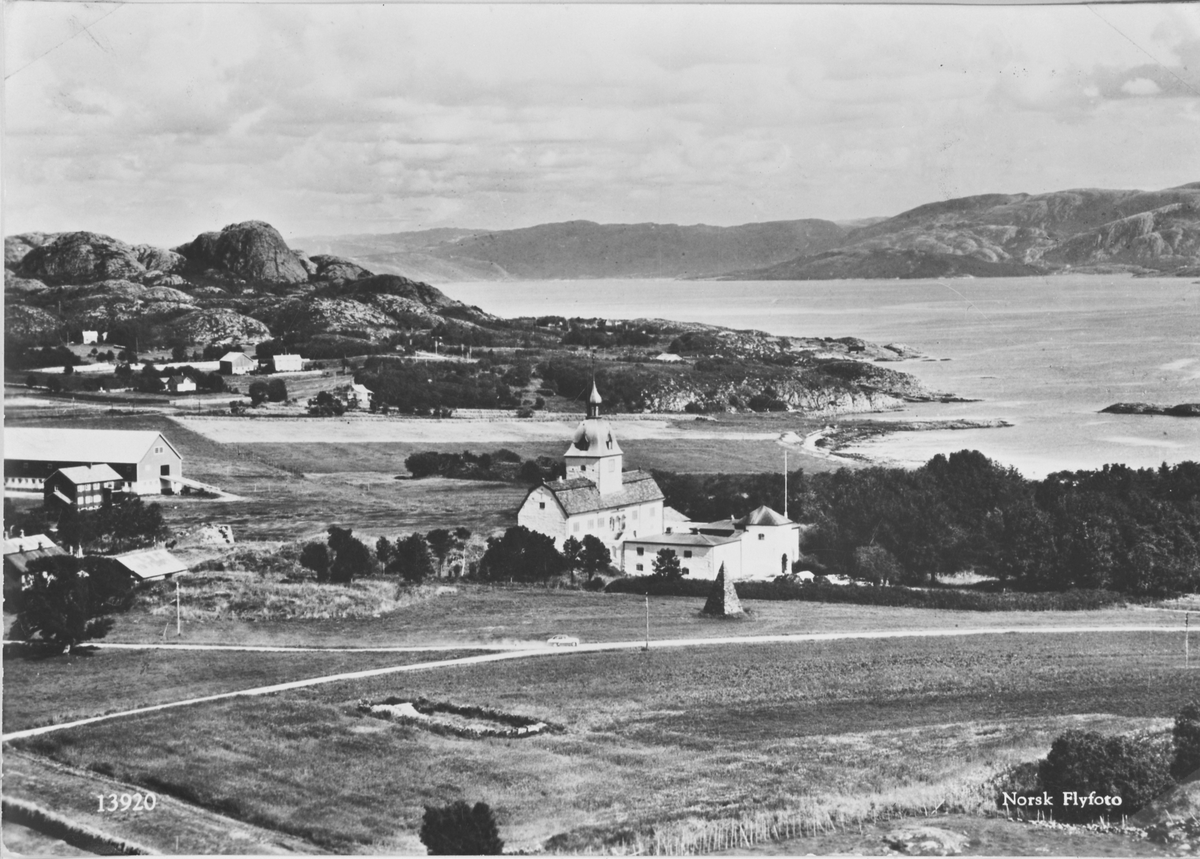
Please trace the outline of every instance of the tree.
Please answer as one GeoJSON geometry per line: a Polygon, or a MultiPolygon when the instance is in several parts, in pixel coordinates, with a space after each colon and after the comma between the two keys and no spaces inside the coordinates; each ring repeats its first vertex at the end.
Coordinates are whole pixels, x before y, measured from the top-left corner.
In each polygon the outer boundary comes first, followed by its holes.
{"type": "Polygon", "coordinates": [[[355,578],[369,575],[375,570],[370,550],[359,539],[352,537],[352,529],[331,525],[328,529],[328,546],[334,552],[334,557],[329,567],[329,580],[334,583],[348,584],[355,578]]]}
{"type": "Polygon", "coordinates": [[[267,384],[267,399],[272,402],[285,402],[288,398],[288,392],[286,384],[284,380],[279,378],[271,378],[267,384]]]}
{"type": "Polygon", "coordinates": [[[652,564],[653,575],[670,580],[677,580],[682,578],[684,574],[678,557],[673,550],[664,548],[659,550],[652,564]]]}
{"type": "Polygon", "coordinates": [[[251,405],[256,406],[267,400],[269,396],[268,387],[266,383],[260,380],[256,380],[249,385],[248,394],[251,400],[251,405]]]}
{"type": "Polygon", "coordinates": [[[478,802],[472,807],[460,800],[441,808],[426,806],[419,836],[430,855],[500,855],[503,851],[503,843],[492,811],[486,803],[478,802]]]}
{"type": "Polygon", "coordinates": [[[455,539],[453,534],[447,529],[433,529],[424,536],[430,550],[437,559],[439,574],[441,571],[448,554],[454,547],[455,539]]]}
{"type": "Polygon", "coordinates": [[[393,549],[393,544],[385,536],[381,536],[376,543],[376,557],[380,564],[386,567],[390,559],[393,549]]]}
{"type": "Polygon", "coordinates": [[[40,643],[64,653],[84,641],[103,638],[113,626],[113,619],[99,616],[103,608],[93,594],[89,574],[81,569],[79,559],[72,556],[51,556],[31,561],[26,574],[21,577],[21,589],[17,598],[17,617],[11,632],[14,639],[40,643]]]}
{"type": "Polygon", "coordinates": [[[567,567],[570,573],[572,582],[575,582],[575,572],[580,566],[583,549],[583,544],[576,537],[571,536],[566,539],[563,546],[562,553],[567,567]]]}
{"type": "Polygon", "coordinates": [[[557,549],[553,538],[521,526],[512,526],[500,538],[492,537],[488,539],[486,551],[480,560],[479,573],[484,579],[501,580],[537,581],[546,579],[562,570],[565,561],[557,549]]]}
{"type": "Polygon", "coordinates": [[[598,570],[607,568],[611,562],[611,554],[609,550],[599,538],[591,534],[586,534],[582,541],[581,563],[584,570],[587,574],[589,582],[598,570]]]}
{"type": "Polygon", "coordinates": [[[1200,769],[1200,700],[1187,704],[1174,721],[1173,736],[1175,748],[1170,773],[1175,779],[1183,781],[1200,769]]]}
{"type": "Polygon", "coordinates": [[[855,573],[858,578],[869,581],[878,585],[885,585],[897,578],[901,571],[899,565],[889,551],[885,547],[874,545],[856,547],[854,553],[855,573]]]}
{"type": "Polygon", "coordinates": [[[315,572],[319,581],[324,581],[328,578],[330,563],[329,551],[326,545],[318,542],[310,542],[304,546],[301,552],[299,561],[302,566],[315,572]]]}
{"type": "Polygon", "coordinates": [[[396,543],[392,552],[392,560],[387,569],[388,573],[400,575],[407,582],[417,584],[434,575],[435,571],[428,543],[419,533],[414,533],[396,543]]]}

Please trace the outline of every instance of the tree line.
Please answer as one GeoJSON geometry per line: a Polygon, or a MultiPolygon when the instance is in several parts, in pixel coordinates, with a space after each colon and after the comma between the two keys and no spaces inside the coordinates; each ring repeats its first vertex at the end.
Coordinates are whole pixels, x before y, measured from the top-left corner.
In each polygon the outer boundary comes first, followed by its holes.
{"type": "MultiPolygon", "coordinates": [[[[1200,464],[1191,461],[1144,470],[1109,464],[1098,470],[1057,472],[1035,482],[975,451],[961,451],[937,456],[916,470],[878,467],[809,475],[798,469],[787,476],[789,517],[812,526],[803,535],[804,564],[818,573],[837,573],[878,583],[935,584],[937,575],[969,570],[996,577],[1001,586],[1032,591],[1062,591],[1074,588],[1105,589],[1129,595],[1160,596],[1200,590],[1200,464]]],[[[692,475],[655,471],[667,503],[694,519],[708,521],[741,514],[763,503],[780,510],[785,486],[782,474],[692,475]]]]}

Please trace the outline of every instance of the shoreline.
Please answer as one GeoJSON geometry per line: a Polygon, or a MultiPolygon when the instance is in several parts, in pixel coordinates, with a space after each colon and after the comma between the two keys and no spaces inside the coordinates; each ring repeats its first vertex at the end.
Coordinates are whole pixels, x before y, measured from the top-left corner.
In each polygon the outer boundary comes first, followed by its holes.
{"type": "Polygon", "coordinates": [[[866,421],[840,426],[830,426],[804,436],[802,448],[807,452],[824,459],[845,461],[851,463],[886,466],[892,465],[887,458],[846,451],[848,447],[898,432],[912,432],[954,430],[997,429],[1014,427],[1014,423],[1001,419],[934,419],[924,420],[888,422],[866,421]]]}

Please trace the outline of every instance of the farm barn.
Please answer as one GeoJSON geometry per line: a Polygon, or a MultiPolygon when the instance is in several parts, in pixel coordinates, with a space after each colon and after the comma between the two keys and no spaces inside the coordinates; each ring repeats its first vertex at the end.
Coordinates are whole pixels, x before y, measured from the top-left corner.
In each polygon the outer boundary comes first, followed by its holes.
{"type": "Polygon", "coordinates": [[[218,366],[219,373],[223,375],[245,375],[257,368],[256,362],[242,352],[231,351],[219,359],[218,366]]]}
{"type": "Polygon", "coordinates": [[[137,431],[47,428],[33,428],[6,428],[4,434],[5,489],[43,492],[48,477],[61,469],[105,464],[118,474],[123,483],[121,490],[139,495],[163,493],[164,488],[175,489],[185,481],[182,475],[182,457],[162,434],[154,431],[137,431]]]}

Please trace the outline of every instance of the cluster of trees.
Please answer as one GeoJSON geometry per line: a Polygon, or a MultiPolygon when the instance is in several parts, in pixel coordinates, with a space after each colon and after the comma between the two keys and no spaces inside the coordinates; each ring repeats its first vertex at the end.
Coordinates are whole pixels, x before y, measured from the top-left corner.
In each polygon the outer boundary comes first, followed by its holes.
{"type": "MultiPolygon", "coordinates": [[[[656,373],[638,366],[628,367],[596,367],[594,380],[602,392],[607,411],[642,411],[650,407],[650,393],[658,387],[659,378],[656,373]]],[[[536,369],[546,385],[565,397],[585,404],[593,385],[592,366],[589,360],[573,357],[554,357],[539,364],[536,369]]]]}
{"type": "Polygon", "coordinates": [[[366,577],[378,572],[379,566],[365,544],[353,536],[352,529],[331,525],[327,530],[328,538],[326,543],[310,542],[303,547],[299,560],[301,565],[316,572],[317,581],[348,585],[356,578],[366,577]]]}
{"type": "MultiPolygon", "coordinates": [[[[806,533],[803,547],[814,571],[839,573],[874,582],[932,584],[938,574],[971,569],[997,577],[1004,586],[1033,591],[1062,591],[1073,588],[1105,589],[1131,595],[1164,595],[1200,589],[1200,465],[1194,462],[1137,470],[1114,464],[1095,471],[1059,472],[1034,482],[974,451],[961,451],[948,456],[938,455],[916,470],[877,467],[814,475],[795,470],[788,477],[788,507],[793,519],[817,526],[806,533]]],[[[668,503],[695,519],[714,520],[767,504],[779,510],[783,493],[783,475],[681,475],[654,472],[668,503]]]]}
{"type": "Polygon", "coordinates": [[[225,379],[217,372],[207,373],[189,366],[166,368],[160,369],[151,362],[146,363],[136,372],[131,365],[137,361],[137,355],[129,355],[130,360],[117,358],[123,362],[116,366],[112,373],[75,374],[73,364],[64,364],[64,373],[29,374],[25,382],[31,387],[43,387],[53,392],[64,391],[107,391],[117,389],[131,389],[143,393],[160,393],[167,389],[166,380],[173,376],[182,376],[192,379],[196,384],[198,392],[220,393],[227,390],[225,379]]]}
{"type": "MultiPolygon", "coordinates": [[[[135,496],[92,510],[78,510],[73,507],[63,507],[58,519],[58,543],[68,547],[80,546],[86,551],[115,553],[146,547],[166,538],[168,534],[161,507],[158,503],[145,504],[141,497],[135,496]]],[[[49,511],[42,515],[44,521],[49,511]]]]}
{"type": "Polygon", "coordinates": [[[561,552],[557,548],[553,538],[522,526],[515,526],[508,529],[502,537],[490,537],[478,568],[480,578],[493,581],[513,581],[530,582],[545,581],[566,571],[574,581],[577,572],[584,572],[589,582],[599,572],[608,568],[612,562],[611,553],[599,538],[589,534],[581,540],[571,537],[567,539],[561,552]]]}
{"type": "Polygon", "coordinates": [[[371,357],[355,380],[374,391],[373,405],[394,408],[404,413],[424,415],[455,408],[497,409],[515,407],[519,402],[500,372],[482,369],[477,362],[421,362],[371,357]]]}
{"type": "Polygon", "coordinates": [[[376,557],[387,573],[398,575],[406,581],[417,584],[435,575],[440,575],[451,557],[463,553],[472,531],[463,527],[453,529],[434,529],[423,535],[416,532],[393,542],[382,536],[376,543],[376,557]]]}
{"type": "Polygon", "coordinates": [[[302,548],[299,559],[302,566],[315,572],[318,581],[346,585],[354,580],[383,572],[390,575],[395,575],[410,583],[417,584],[441,572],[450,558],[464,549],[471,533],[467,528],[435,529],[425,534],[415,533],[392,541],[385,537],[377,539],[374,551],[353,535],[352,529],[331,525],[327,530],[327,542],[310,542],[302,548]]]}
{"type": "Polygon", "coordinates": [[[459,856],[503,854],[503,844],[492,810],[486,803],[478,802],[473,806],[460,800],[443,807],[426,806],[419,832],[419,836],[429,855],[450,855],[459,856]]]}
{"type": "Polygon", "coordinates": [[[55,652],[66,652],[85,641],[103,638],[115,624],[110,614],[127,610],[131,604],[133,587],[129,576],[109,559],[99,557],[82,559],[67,555],[39,558],[31,561],[25,574],[10,588],[6,587],[6,610],[15,610],[16,617],[10,634],[13,639],[44,647],[55,652]]]}
{"type": "Polygon", "coordinates": [[[610,323],[606,320],[577,320],[573,319],[568,322],[569,328],[561,339],[561,344],[597,348],[620,347],[644,347],[652,345],[655,339],[652,333],[643,327],[624,322],[610,323]]]}
{"type": "Polygon", "coordinates": [[[464,479],[508,481],[531,483],[562,476],[565,471],[561,461],[547,456],[539,456],[532,460],[523,460],[520,455],[510,450],[502,448],[492,453],[475,454],[469,451],[454,453],[423,451],[412,454],[405,459],[405,466],[413,478],[422,478],[436,476],[464,479]]]}
{"type": "Polygon", "coordinates": [[[1041,796],[1043,791],[1051,797],[1052,809],[1039,808],[1066,822],[1084,823],[1104,817],[1114,819],[1134,814],[1180,781],[1186,780],[1200,768],[1200,702],[1189,703],[1176,717],[1171,737],[1166,743],[1143,737],[1106,736],[1094,731],[1071,730],[1058,737],[1046,758],[1012,774],[1017,784],[1002,785],[997,798],[998,805],[1013,805],[1014,796],[1041,796]],[[1086,798],[1093,796],[1108,800],[1100,803],[1064,801],[1064,793],[1086,798]]]}

